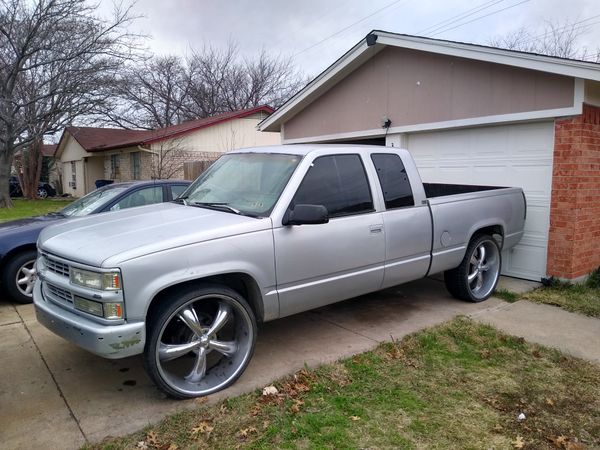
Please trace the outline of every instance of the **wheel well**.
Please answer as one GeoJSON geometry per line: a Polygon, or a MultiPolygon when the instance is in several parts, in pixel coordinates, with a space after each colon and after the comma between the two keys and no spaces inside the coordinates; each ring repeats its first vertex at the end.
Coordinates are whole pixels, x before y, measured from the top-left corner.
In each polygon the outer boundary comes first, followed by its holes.
{"type": "Polygon", "coordinates": [[[3,256],[1,261],[0,262],[0,269],[3,269],[8,261],[13,257],[18,254],[25,251],[29,251],[32,250],[37,251],[37,248],[35,244],[26,244],[12,249],[3,256]]]}
{"type": "Polygon", "coordinates": [[[477,236],[484,235],[488,235],[493,237],[497,242],[501,250],[503,246],[504,232],[502,225],[490,225],[492,226],[487,226],[479,229],[474,232],[471,238],[471,240],[477,236]]]}
{"type": "Polygon", "coordinates": [[[147,317],[151,317],[163,299],[167,298],[170,294],[179,290],[183,287],[205,284],[205,283],[220,284],[228,287],[234,290],[244,297],[254,312],[256,319],[260,322],[263,320],[264,314],[261,291],[256,282],[252,277],[244,273],[226,273],[188,281],[167,287],[154,296],[147,310],[147,317]]]}

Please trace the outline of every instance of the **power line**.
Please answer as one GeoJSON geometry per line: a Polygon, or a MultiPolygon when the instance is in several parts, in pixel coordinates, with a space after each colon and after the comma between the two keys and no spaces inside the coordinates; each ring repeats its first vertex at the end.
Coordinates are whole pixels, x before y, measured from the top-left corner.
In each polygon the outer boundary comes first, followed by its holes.
{"type": "Polygon", "coordinates": [[[531,0],[522,0],[522,1],[506,7],[481,16],[475,18],[466,22],[461,23],[453,27],[444,29],[433,34],[431,34],[431,38],[442,33],[453,30],[468,24],[482,19],[499,13],[504,11],[515,7],[528,2],[531,0]]]}
{"type": "Polygon", "coordinates": [[[426,33],[433,32],[440,28],[442,28],[455,22],[470,16],[501,2],[505,0],[490,0],[473,8],[466,10],[461,13],[439,22],[433,25],[421,30],[416,33],[418,35],[422,35],[426,33]]]}
{"type": "Polygon", "coordinates": [[[318,46],[332,38],[340,34],[358,24],[370,18],[384,10],[398,3],[402,2],[407,0],[395,0],[370,14],[351,24],[339,30],[325,38],[310,46],[292,55],[292,58],[297,56],[310,50],[318,46]]]}

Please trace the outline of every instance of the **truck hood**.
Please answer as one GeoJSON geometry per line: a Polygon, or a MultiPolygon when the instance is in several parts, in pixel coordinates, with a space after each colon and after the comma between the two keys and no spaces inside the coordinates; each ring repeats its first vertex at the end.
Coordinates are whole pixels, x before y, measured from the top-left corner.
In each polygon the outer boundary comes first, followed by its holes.
{"type": "Polygon", "coordinates": [[[162,203],[76,219],[45,228],[40,235],[39,246],[43,250],[64,258],[97,267],[115,267],[124,261],[145,255],[177,247],[239,234],[254,232],[271,228],[271,222],[269,218],[259,219],[203,208],[170,203],[162,203]]]}

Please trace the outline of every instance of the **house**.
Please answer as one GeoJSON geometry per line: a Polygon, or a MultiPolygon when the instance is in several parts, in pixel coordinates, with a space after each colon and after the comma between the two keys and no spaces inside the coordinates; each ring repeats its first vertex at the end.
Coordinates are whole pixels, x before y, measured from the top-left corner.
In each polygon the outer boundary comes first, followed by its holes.
{"type": "Polygon", "coordinates": [[[79,198],[95,189],[97,180],[129,181],[138,179],[145,180],[156,178],[181,178],[183,174],[183,163],[200,159],[214,159],[224,152],[238,148],[259,145],[272,145],[280,143],[279,133],[262,133],[257,131],[256,125],[274,111],[267,105],[243,110],[230,112],[206,118],[185,122],[181,124],[155,130],[132,130],[109,128],[69,126],[65,129],[60,139],[55,153],[62,166],[63,191],[79,198]]]}
{"type": "Polygon", "coordinates": [[[525,234],[519,245],[503,255],[504,274],[534,280],[549,276],[572,280],[580,280],[600,265],[600,64],[468,44],[374,30],[258,126],[261,131],[281,131],[283,143],[327,142],[366,143],[407,148],[417,162],[423,181],[523,187],[528,205],[525,234]]]}

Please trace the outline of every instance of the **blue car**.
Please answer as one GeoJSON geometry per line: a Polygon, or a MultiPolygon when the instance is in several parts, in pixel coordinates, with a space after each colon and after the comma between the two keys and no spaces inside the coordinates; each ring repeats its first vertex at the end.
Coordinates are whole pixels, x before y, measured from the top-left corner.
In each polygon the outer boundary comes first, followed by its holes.
{"type": "Polygon", "coordinates": [[[118,183],[105,186],[92,192],[68,205],[60,211],[41,216],[0,223],[0,282],[4,291],[10,299],[19,303],[30,303],[32,299],[32,290],[36,275],[35,269],[36,249],[36,243],[41,230],[47,226],[70,218],[152,204],[174,200],[189,186],[190,182],[182,180],[155,180],[118,183]]]}

